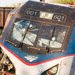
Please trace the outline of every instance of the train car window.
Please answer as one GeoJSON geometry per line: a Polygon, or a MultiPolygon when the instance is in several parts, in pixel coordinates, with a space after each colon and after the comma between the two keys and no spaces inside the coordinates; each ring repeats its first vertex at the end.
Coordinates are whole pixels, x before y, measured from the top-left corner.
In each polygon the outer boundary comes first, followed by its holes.
{"type": "Polygon", "coordinates": [[[37,47],[44,47],[49,46],[49,43],[52,35],[53,27],[51,26],[42,26],[41,29],[38,39],[37,43],[37,47]]]}
{"type": "Polygon", "coordinates": [[[38,37],[38,33],[40,29],[40,23],[32,22],[31,21],[29,28],[25,37],[23,43],[30,45],[32,45],[33,46],[37,37],[38,37]]]}
{"type": "Polygon", "coordinates": [[[60,48],[58,49],[62,48],[64,37],[65,39],[66,30],[67,32],[67,27],[63,26],[57,25],[46,24],[46,25],[39,22],[33,21],[22,19],[16,19],[14,23],[14,26],[12,31],[10,37],[15,40],[14,42],[13,40],[13,44],[15,41],[18,41],[19,45],[23,44],[22,45],[20,48],[25,47],[27,47],[24,45],[30,46],[28,47],[33,47],[43,49],[47,50],[45,49],[51,49],[49,48],[53,49],[51,48],[56,49],[60,48]]]}
{"type": "Polygon", "coordinates": [[[41,34],[38,39],[37,46],[44,47],[58,48],[61,48],[64,38],[66,32],[66,28],[62,26],[53,26],[49,25],[51,26],[45,26],[41,27],[41,34]]]}
{"type": "Polygon", "coordinates": [[[30,21],[22,19],[16,19],[16,21],[14,23],[14,27],[12,32],[11,37],[12,38],[20,42],[22,42],[23,38],[28,27],[30,23],[30,21]]]}

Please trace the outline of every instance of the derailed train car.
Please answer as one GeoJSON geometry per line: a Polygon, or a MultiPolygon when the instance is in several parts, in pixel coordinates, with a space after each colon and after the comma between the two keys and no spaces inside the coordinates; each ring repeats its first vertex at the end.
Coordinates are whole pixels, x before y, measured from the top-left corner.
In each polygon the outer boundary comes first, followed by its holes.
{"type": "Polygon", "coordinates": [[[10,13],[6,22],[5,28],[4,28],[0,44],[2,49],[7,55],[13,64],[15,68],[15,75],[74,75],[74,70],[75,49],[75,8],[62,6],[49,4],[42,3],[30,1],[27,2],[27,3],[18,9],[10,13]]]}

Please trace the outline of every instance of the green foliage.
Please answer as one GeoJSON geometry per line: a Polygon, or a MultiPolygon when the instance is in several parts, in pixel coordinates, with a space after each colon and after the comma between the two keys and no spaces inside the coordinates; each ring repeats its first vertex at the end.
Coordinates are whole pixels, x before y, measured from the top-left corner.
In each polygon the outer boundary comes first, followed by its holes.
{"type": "Polygon", "coordinates": [[[2,34],[2,30],[4,29],[0,28],[0,36],[2,34]]]}
{"type": "Polygon", "coordinates": [[[60,0],[59,3],[66,4],[73,4],[75,1],[75,0],[60,0]]]}

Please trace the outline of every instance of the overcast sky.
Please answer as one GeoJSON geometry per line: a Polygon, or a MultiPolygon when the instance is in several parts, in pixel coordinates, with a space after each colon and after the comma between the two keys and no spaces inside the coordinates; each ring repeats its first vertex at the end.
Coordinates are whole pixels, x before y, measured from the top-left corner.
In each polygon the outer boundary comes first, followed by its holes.
{"type": "MultiPolygon", "coordinates": [[[[12,6],[13,7],[19,5],[21,2],[23,4],[27,1],[29,0],[0,0],[0,7],[8,7],[12,6]]],[[[38,0],[32,0],[35,1],[40,1],[38,0]]]]}

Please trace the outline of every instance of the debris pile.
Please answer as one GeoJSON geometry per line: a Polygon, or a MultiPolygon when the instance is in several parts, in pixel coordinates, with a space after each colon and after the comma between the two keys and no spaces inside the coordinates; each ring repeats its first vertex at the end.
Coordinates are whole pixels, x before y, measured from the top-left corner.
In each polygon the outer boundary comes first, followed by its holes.
{"type": "Polygon", "coordinates": [[[5,53],[3,51],[2,52],[0,48],[0,75],[15,75],[15,69],[12,63],[5,53]]]}

